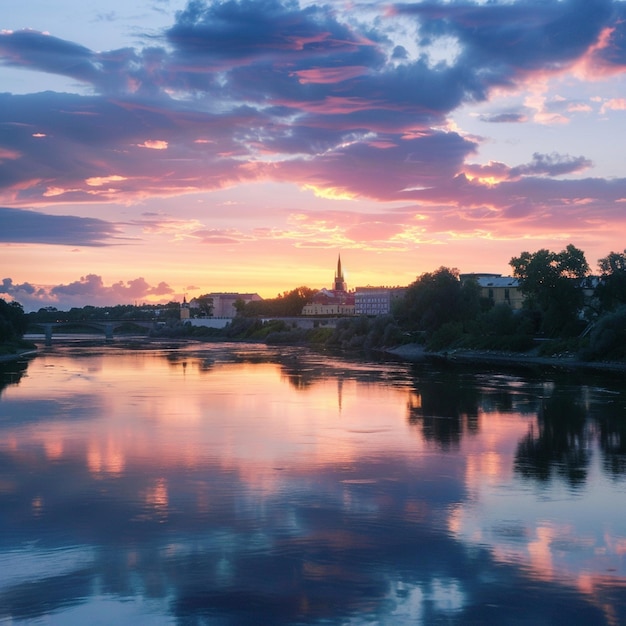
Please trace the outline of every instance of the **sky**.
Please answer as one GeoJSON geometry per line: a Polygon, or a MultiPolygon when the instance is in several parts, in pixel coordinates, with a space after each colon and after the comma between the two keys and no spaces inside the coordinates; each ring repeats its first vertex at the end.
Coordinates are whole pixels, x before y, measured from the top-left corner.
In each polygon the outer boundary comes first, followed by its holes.
{"type": "Polygon", "coordinates": [[[583,250],[593,271],[599,258],[626,246],[626,2],[610,0],[432,0],[409,2],[238,0],[108,0],[22,0],[4,9],[0,23],[0,298],[19,301],[26,309],[177,301],[210,292],[255,292],[267,298],[299,286],[330,287],[339,253],[349,288],[368,285],[409,285],[418,275],[445,266],[464,272],[511,273],[510,259],[524,251],[561,250],[571,243],[583,250]]]}

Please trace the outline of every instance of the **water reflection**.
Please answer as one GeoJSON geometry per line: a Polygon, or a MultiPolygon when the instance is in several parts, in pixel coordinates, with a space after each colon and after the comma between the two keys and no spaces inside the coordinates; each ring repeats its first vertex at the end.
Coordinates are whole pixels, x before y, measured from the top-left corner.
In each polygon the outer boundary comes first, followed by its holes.
{"type": "Polygon", "coordinates": [[[29,376],[5,390],[0,403],[0,620],[82,624],[100,617],[104,623],[257,624],[355,624],[509,623],[514,619],[528,623],[611,624],[626,620],[626,529],[621,510],[624,488],[618,469],[623,455],[621,426],[614,423],[625,407],[622,389],[566,386],[560,381],[451,370],[441,372],[398,364],[339,360],[296,349],[267,350],[252,346],[198,348],[170,344],[154,350],[49,351],[29,365],[29,376]]]}
{"type": "Polygon", "coordinates": [[[571,487],[575,487],[585,483],[590,457],[590,444],[591,434],[587,425],[587,417],[583,406],[572,397],[571,389],[565,392],[557,389],[543,402],[538,414],[538,433],[532,425],[529,432],[519,444],[515,461],[517,470],[521,475],[543,481],[549,480],[555,472],[565,479],[571,487]]]}
{"type": "Polygon", "coordinates": [[[442,372],[431,372],[415,378],[415,391],[411,394],[408,407],[410,424],[420,428],[423,439],[436,443],[442,449],[455,448],[459,446],[463,435],[477,433],[479,425],[478,419],[479,415],[480,394],[479,387],[472,381],[468,379],[468,375],[458,370],[451,370],[442,372]]]}
{"type": "Polygon", "coordinates": [[[10,385],[17,385],[25,374],[29,363],[29,359],[26,358],[7,362],[0,362],[0,397],[5,388],[10,385]]]}

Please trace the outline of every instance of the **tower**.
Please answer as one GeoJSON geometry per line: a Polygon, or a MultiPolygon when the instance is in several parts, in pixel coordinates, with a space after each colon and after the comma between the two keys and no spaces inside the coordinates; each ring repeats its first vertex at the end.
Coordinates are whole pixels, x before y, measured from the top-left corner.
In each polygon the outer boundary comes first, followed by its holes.
{"type": "Polygon", "coordinates": [[[338,259],[337,268],[334,281],[333,290],[338,291],[347,292],[347,287],[346,283],[344,279],[341,263],[340,255],[338,255],[338,259]]]}
{"type": "Polygon", "coordinates": [[[185,320],[190,318],[190,307],[186,300],[186,295],[185,295],[182,303],[180,306],[180,318],[181,320],[185,320]]]}

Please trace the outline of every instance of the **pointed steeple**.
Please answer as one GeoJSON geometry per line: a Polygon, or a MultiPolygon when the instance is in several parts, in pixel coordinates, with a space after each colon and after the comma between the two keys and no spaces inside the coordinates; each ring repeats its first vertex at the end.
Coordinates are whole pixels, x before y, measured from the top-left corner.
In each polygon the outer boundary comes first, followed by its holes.
{"type": "Polygon", "coordinates": [[[333,290],[338,291],[347,291],[347,286],[343,274],[340,255],[338,255],[337,269],[336,271],[334,283],[333,290]]]}

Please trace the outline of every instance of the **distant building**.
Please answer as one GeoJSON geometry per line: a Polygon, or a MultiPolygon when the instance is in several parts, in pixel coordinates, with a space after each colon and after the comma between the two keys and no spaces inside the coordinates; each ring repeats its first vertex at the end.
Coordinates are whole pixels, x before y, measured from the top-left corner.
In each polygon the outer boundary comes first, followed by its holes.
{"type": "Polygon", "coordinates": [[[187,304],[186,298],[184,295],[183,301],[180,307],[180,319],[182,320],[186,320],[190,319],[190,306],[188,302],[187,304]]]}
{"type": "MultiPolygon", "coordinates": [[[[213,308],[212,311],[212,317],[219,318],[234,318],[237,313],[234,305],[238,300],[242,300],[246,304],[251,301],[259,301],[263,299],[257,293],[247,293],[243,294],[237,293],[227,293],[217,292],[206,294],[212,301],[213,308]]],[[[194,298],[190,303],[190,308],[200,308],[194,298]]]]}
{"type": "Polygon", "coordinates": [[[461,274],[460,277],[461,282],[472,279],[478,283],[481,297],[488,299],[494,304],[506,304],[514,310],[518,310],[522,308],[524,296],[520,288],[519,279],[512,277],[504,277],[500,274],[480,273],[474,273],[470,274],[461,274]]]}
{"type": "Polygon", "coordinates": [[[367,286],[365,287],[357,287],[354,294],[355,300],[355,315],[364,315],[369,316],[386,315],[391,313],[393,302],[398,299],[403,297],[406,292],[406,287],[375,287],[367,286]]]}
{"type": "Polygon", "coordinates": [[[350,316],[355,314],[355,293],[348,291],[341,264],[341,260],[339,255],[332,289],[328,289],[324,288],[315,294],[310,302],[303,307],[302,316],[350,316]]]}
{"type": "Polygon", "coordinates": [[[603,277],[590,275],[580,279],[572,279],[578,281],[578,286],[583,292],[583,306],[579,313],[579,318],[584,319],[586,314],[589,310],[594,311],[598,311],[601,307],[600,301],[597,295],[599,286],[603,281],[603,277]]]}

